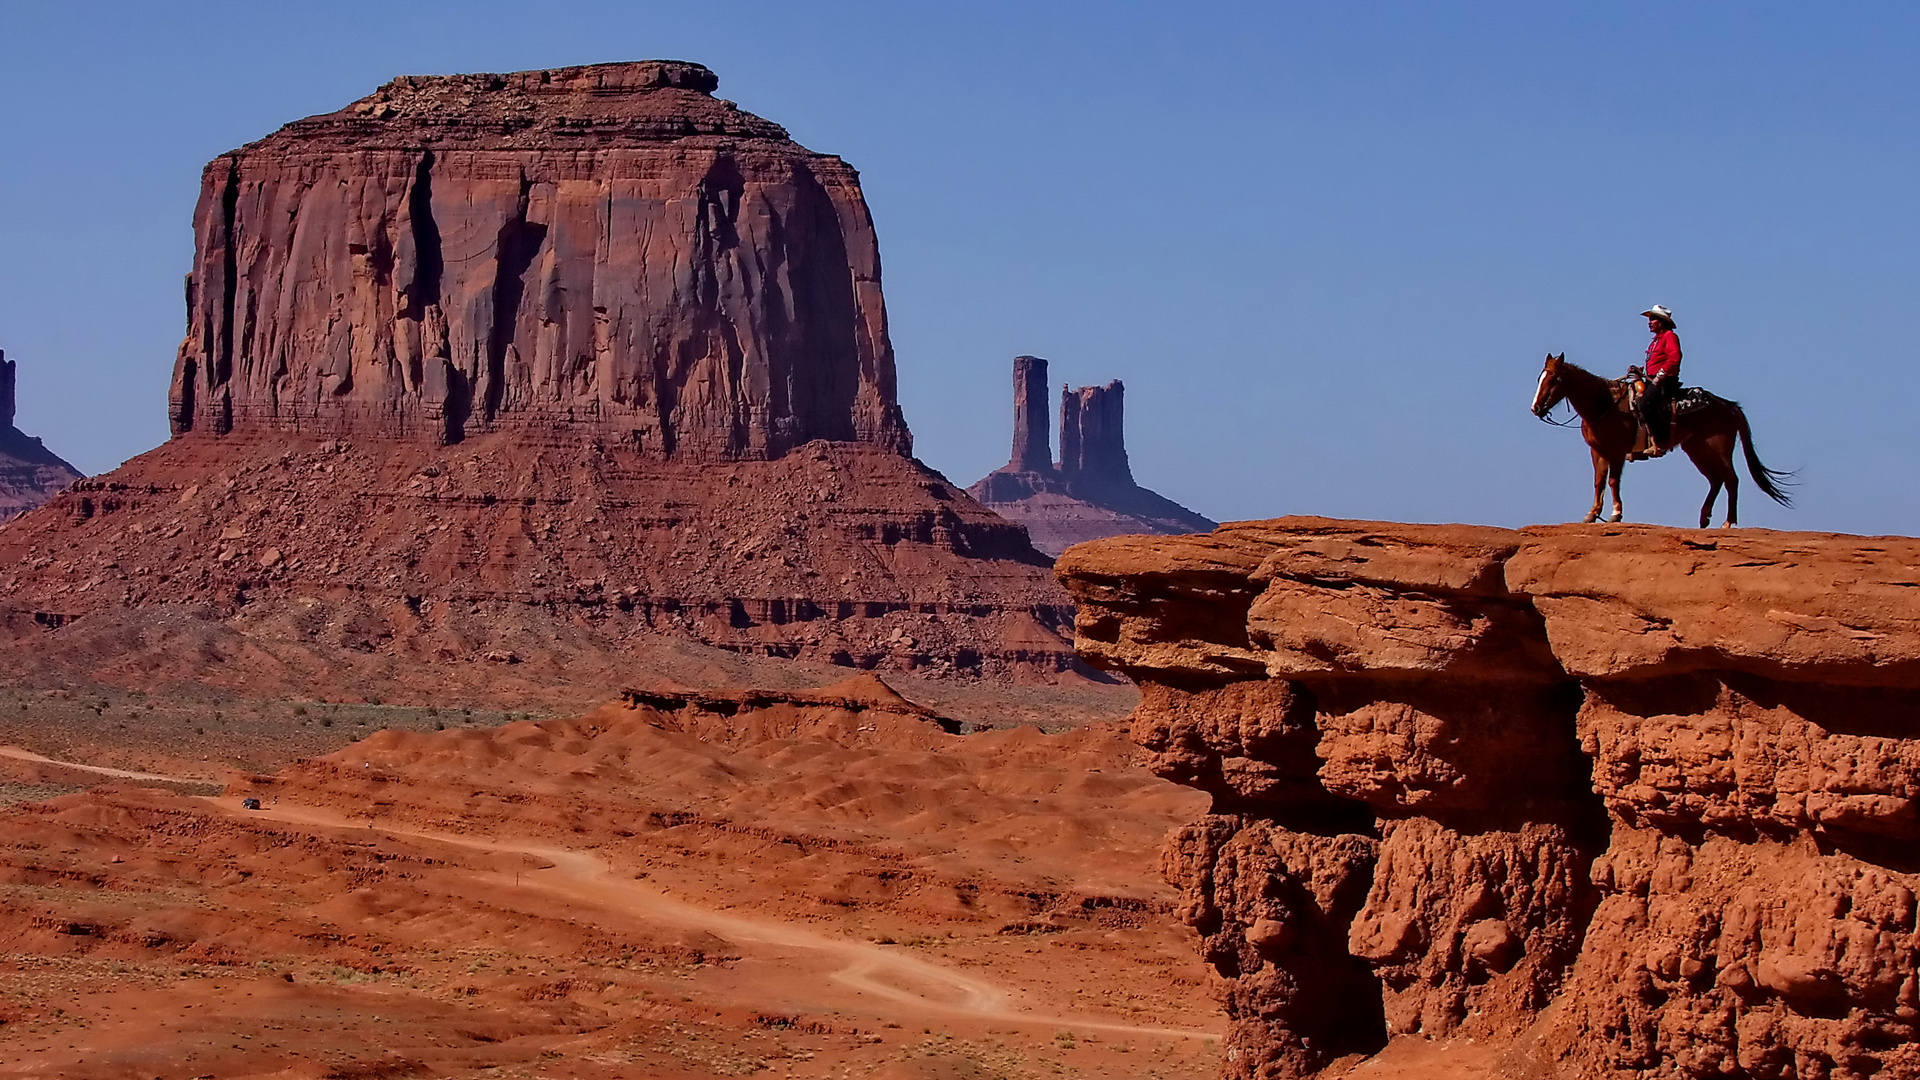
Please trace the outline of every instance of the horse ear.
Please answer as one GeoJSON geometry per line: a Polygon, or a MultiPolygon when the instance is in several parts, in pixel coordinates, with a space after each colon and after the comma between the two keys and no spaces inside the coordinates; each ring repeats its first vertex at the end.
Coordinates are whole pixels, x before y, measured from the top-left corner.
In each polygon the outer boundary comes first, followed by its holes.
{"type": "Polygon", "coordinates": [[[1565,362],[1565,355],[1564,352],[1552,357],[1552,358],[1557,365],[1565,362]]]}

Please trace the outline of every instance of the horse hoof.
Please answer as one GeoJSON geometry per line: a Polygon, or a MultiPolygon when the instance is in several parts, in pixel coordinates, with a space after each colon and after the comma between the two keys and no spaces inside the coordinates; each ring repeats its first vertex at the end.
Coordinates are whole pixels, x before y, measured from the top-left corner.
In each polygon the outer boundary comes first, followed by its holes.
{"type": "Polygon", "coordinates": [[[1599,520],[1599,515],[1597,512],[1590,514],[1583,519],[1582,518],[1582,523],[1593,523],[1599,520]]]}
{"type": "Polygon", "coordinates": [[[1609,523],[1619,523],[1623,521],[1624,514],[1618,512],[1611,515],[1607,519],[1609,523]]]}

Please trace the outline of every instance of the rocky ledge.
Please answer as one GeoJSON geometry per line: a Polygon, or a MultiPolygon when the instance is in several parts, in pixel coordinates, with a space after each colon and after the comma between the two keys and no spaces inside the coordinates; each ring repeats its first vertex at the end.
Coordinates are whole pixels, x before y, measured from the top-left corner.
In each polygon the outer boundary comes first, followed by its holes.
{"type": "Polygon", "coordinates": [[[1172,838],[1165,858],[1234,1024],[1225,1069],[1231,1077],[1294,1077],[1347,1066],[1403,1037],[1503,1045],[1500,1073],[1533,1077],[1824,1078],[1920,1075],[1920,951],[1915,898],[1920,879],[1920,540],[1756,531],[1696,533],[1636,526],[1503,529],[1290,519],[1230,524],[1201,537],[1125,537],[1069,548],[1056,570],[1076,599],[1079,655],[1141,683],[1134,733],[1162,775],[1211,792],[1213,811],[1172,838]]]}

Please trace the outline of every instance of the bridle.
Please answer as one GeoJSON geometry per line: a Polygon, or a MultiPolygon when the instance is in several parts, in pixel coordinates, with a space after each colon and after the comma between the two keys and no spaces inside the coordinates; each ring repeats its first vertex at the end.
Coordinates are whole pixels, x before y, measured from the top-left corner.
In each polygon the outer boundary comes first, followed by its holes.
{"type": "Polygon", "coordinates": [[[1571,405],[1570,400],[1563,389],[1559,388],[1559,380],[1556,374],[1555,379],[1555,388],[1557,399],[1547,406],[1544,410],[1535,412],[1536,417],[1542,421],[1558,427],[1571,427],[1579,418],[1577,410],[1564,421],[1555,420],[1549,415],[1554,408],[1563,403],[1571,405]]]}
{"type": "Polygon", "coordinates": [[[1573,413],[1561,422],[1547,414],[1560,405],[1572,405],[1565,394],[1561,394],[1561,400],[1548,406],[1546,413],[1533,413],[1538,417],[1553,427],[1572,427],[1572,423],[1580,418],[1580,413],[1573,413]]]}

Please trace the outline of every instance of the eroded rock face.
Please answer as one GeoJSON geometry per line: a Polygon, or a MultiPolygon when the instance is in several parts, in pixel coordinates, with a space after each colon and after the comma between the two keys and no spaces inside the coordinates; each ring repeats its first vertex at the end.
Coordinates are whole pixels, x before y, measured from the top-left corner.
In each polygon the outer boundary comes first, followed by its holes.
{"type": "Polygon", "coordinates": [[[0,350],[0,523],[46,502],[84,474],[46,448],[40,439],[27,435],[14,426],[17,400],[16,382],[17,361],[7,361],[0,350]]]}
{"type": "MultiPolygon", "coordinates": [[[[104,476],[86,480],[0,531],[0,610],[12,608],[64,621],[114,608],[201,604],[225,616],[257,620],[271,610],[326,612],[335,603],[371,604],[391,624],[366,631],[366,648],[380,653],[453,618],[505,624],[535,621],[589,626],[612,640],[658,631],[744,652],[853,666],[969,674],[1061,671],[1073,662],[1066,639],[1072,608],[1022,534],[915,461],[859,444],[817,442],[776,460],[705,464],[659,460],[629,447],[531,441],[521,432],[501,432],[446,447],[385,440],[325,440],[283,435],[176,439],[104,476]]],[[[448,643],[458,656],[474,646],[448,643]]]]}
{"type": "Polygon", "coordinates": [[[905,454],[911,441],[898,407],[874,229],[853,168],[799,146],[778,126],[711,96],[718,78],[699,64],[657,61],[490,75],[402,77],[340,111],[299,121],[207,165],[195,217],[196,259],[188,281],[189,332],[178,353],[171,395],[175,434],[270,430],[453,442],[487,430],[578,428],[659,456],[701,460],[775,457],[811,440],[860,441],[905,454]]]}
{"type": "Polygon", "coordinates": [[[1071,479],[1077,478],[1099,484],[1130,485],[1134,483],[1124,443],[1124,385],[1117,379],[1102,386],[1085,386],[1074,390],[1063,386],[1061,405],[1061,457],[1058,468],[1062,475],[1071,479]]]}
{"type": "Polygon", "coordinates": [[[779,127],[713,97],[715,75],[697,64],[650,62],[492,75],[400,78],[342,111],[300,121],[210,164],[195,218],[197,252],[172,394],[173,440],[0,530],[0,605],[45,626],[115,608],[194,604],[227,619],[283,613],[292,625],[346,623],[364,605],[385,625],[348,635],[376,653],[431,640],[452,659],[494,650],[447,630],[455,622],[591,629],[604,640],[662,631],[735,650],[843,664],[972,675],[1071,669],[1070,603],[1024,535],[909,456],[910,437],[896,405],[875,235],[852,168],[793,143],[779,127]]]}
{"type": "Polygon", "coordinates": [[[1758,532],[1699,534],[1632,526],[1506,530],[1294,519],[1230,524],[1202,537],[1110,539],[1069,549],[1056,569],[1079,603],[1077,644],[1084,659],[1138,679],[1144,691],[1133,732],[1162,775],[1212,792],[1215,811],[1174,838],[1166,859],[1235,1023],[1227,1071],[1234,1078],[1304,1076],[1404,1035],[1504,1040],[1514,1075],[1804,1078],[1920,1075],[1920,933],[1916,933],[1920,772],[1920,540],[1758,532]]]}

